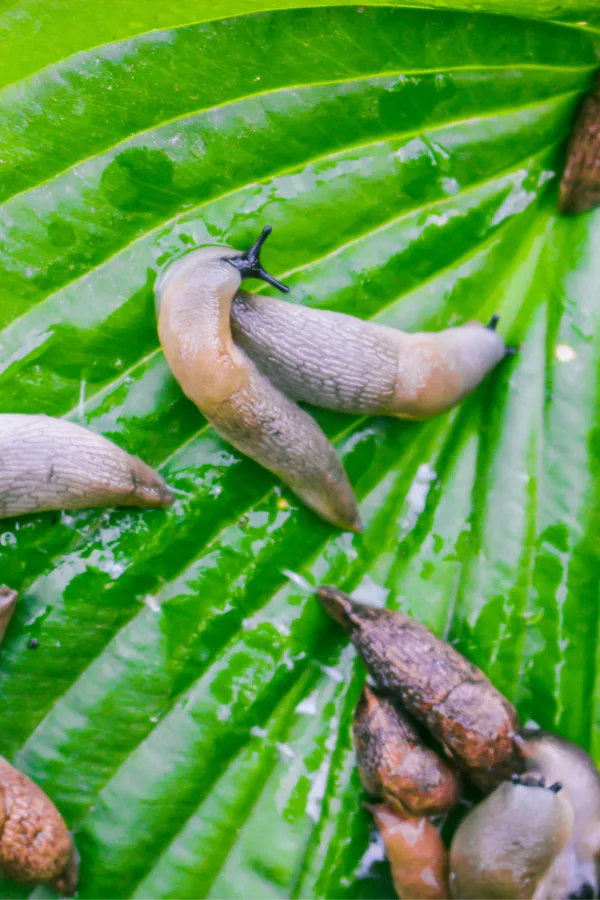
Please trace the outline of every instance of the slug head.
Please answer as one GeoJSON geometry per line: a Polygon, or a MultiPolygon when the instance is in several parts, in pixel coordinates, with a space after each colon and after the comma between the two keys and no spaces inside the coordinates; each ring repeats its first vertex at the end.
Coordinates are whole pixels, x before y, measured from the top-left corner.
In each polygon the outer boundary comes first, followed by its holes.
{"type": "Polygon", "coordinates": [[[340,624],[349,635],[357,628],[368,628],[372,622],[378,623],[382,618],[393,617],[399,620],[404,617],[399,613],[394,613],[385,609],[371,607],[353,600],[349,595],[333,586],[321,586],[316,593],[317,597],[325,611],[336,621],[340,624]]]}
{"type": "Polygon", "coordinates": [[[587,896],[597,896],[600,882],[600,774],[592,758],[583,748],[557,735],[536,729],[524,729],[517,737],[527,772],[537,777],[544,777],[547,783],[559,780],[564,784],[563,793],[573,808],[575,815],[571,845],[571,858],[566,857],[561,862],[563,870],[559,873],[566,881],[568,893],[564,896],[574,897],[587,896]]]}
{"type": "Polygon", "coordinates": [[[256,278],[265,282],[276,288],[283,293],[289,293],[289,287],[283,284],[266,272],[261,263],[260,258],[260,253],[264,244],[272,231],[272,226],[266,224],[261,234],[254,244],[246,251],[238,256],[232,258],[228,257],[227,261],[239,271],[242,278],[256,278]]]}
{"type": "Polygon", "coordinates": [[[502,338],[495,330],[500,317],[494,315],[487,326],[479,322],[471,322],[437,332],[422,332],[409,336],[412,353],[400,353],[398,375],[395,392],[388,405],[388,411],[392,414],[422,419],[445,412],[475,390],[488,373],[506,356],[516,352],[515,348],[507,348],[502,338]]]}
{"type": "Polygon", "coordinates": [[[558,785],[547,787],[540,779],[515,777],[513,781],[504,783],[470,811],[456,832],[450,850],[450,880],[452,895],[463,900],[474,898],[503,899],[560,896],[556,894],[538,894],[536,890],[570,840],[573,827],[573,812],[570,804],[562,794],[558,785]]]}
{"type": "Polygon", "coordinates": [[[483,379],[505,356],[514,354],[517,349],[506,347],[503,339],[496,330],[500,317],[494,314],[487,325],[474,321],[440,333],[440,337],[448,343],[455,355],[457,370],[460,377],[461,389],[464,396],[476,388],[483,379]]]}

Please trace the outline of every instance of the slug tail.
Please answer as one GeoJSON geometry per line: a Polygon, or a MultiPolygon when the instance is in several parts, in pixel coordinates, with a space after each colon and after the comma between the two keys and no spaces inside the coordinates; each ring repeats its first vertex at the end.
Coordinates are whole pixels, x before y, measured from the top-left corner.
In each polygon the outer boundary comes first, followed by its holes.
{"type": "Polygon", "coordinates": [[[132,456],[131,471],[132,492],[129,499],[125,501],[125,505],[139,506],[145,508],[167,508],[173,505],[175,498],[170,488],[158,473],[140,459],[132,456]]]}

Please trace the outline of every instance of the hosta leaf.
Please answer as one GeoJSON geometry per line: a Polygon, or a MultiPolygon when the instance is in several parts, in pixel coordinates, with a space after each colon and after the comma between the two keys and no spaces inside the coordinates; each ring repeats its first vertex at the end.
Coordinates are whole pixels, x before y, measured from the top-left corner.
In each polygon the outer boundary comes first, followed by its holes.
{"type": "MultiPolygon", "coordinates": [[[[599,571],[599,216],[563,219],[556,215],[556,183],[570,121],[596,66],[600,18],[592,3],[491,0],[486,5],[444,0],[425,10],[398,4],[297,8],[295,3],[184,0],[176,4],[113,2],[98,5],[30,0],[0,14],[5,53],[0,54],[0,412],[44,412],[84,423],[160,468],[178,494],[171,511],[88,511],[6,520],[0,529],[0,578],[23,592],[0,656],[0,751],[45,787],[72,826],[82,857],[81,898],[386,897],[391,889],[382,854],[363,811],[348,728],[364,671],[309,592],[319,582],[335,582],[371,602],[398,606],[453,640],[519,705],[520,713],[600,753],[596,691],[599,571]],[[425,424],[313,412],[337,446],[359,497],[367,531],[360,536],[341,533],[318,520],[268,474],[224,444],[179,390],[158,347],[152,288],[160,267],[193,244],[219,241],[245,248],[267,221],[274,226],[267,265],[292,286],[292,301],[333,309],[403,328],[437,328],[501,312],[503,334],[520,347],[461,408],[425,424]]],[[[2,883],[2,897],[27,897],[28,889],[2,883]]]]}

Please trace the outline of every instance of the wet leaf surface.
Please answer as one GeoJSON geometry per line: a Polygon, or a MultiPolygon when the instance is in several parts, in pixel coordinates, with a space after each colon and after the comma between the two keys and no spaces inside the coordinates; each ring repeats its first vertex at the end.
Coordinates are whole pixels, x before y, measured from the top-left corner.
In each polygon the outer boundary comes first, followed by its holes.
{"type": "MultiPolygon", "coordinates": [[[[389,897],[390,879],[361,804],[348,727],[364,675],[351,650],[310,594],[310,586],[334,582],[364,600],[399,607],[457,643],[518,705],[520,713],[600,754],[597,701],[600,489],[599,338],[600,218],[594,213],[566,221],[555,214],[557,181],[572,115],[596,68],[600,16],[586,3],[489,2],[493,13],[522,13],[526,20],[474,12],[458,0],[428,11],[397,5],[298,9],[291,0],[266,13],[259,2],[188,0],[175,5],[108,2],[94,9],[69,0],[31,1],[0,11],[5,53],[0,55],[0,412],[44,412],[86,424],[160,468],[178,494],[171,511],[89,511],[4,520],[0,528],[0,578],[23,593],[0,655],[0,751],[46,788],[73,828],[82,857],[81,898],[389,897]],[[460,409],[424,424],[314,412],[336,444],[362,504],[364,535],[343,534],[319,521],[269,475],[223,443],[181,393],[158,349],[152,287],[161,266],[194,244],[221,241],[244,249],[267,221],[275,227],[265,263],[292,286],[291,301],[342,311],[409,330],[434,329],[500,312],[502,334],[520,347],[460,409]]],[[[2,882],[2,897],[25,897],[28,890],[2,882]]]]}

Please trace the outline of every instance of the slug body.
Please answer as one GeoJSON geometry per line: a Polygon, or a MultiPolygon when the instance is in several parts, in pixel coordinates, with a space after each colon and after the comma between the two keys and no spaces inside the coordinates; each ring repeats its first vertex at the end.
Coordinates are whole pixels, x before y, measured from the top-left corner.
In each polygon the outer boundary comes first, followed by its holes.
{"type": "Polygon", "coordinates": [[[600,205],[600,74],[597,74],[594,88],[583,99],[573,127],[567,153],[567,160],[561,182],[559,194],[559,210],[567,214],[578,214],[600,205]]]}
{"type": "Polygon", "coordinates": [[[184,392],[200,409],[222,437],[287,483],[303,501],[328,521],[350,530],[360,530],[361,526],[355,497],[334,448],[313,419],[275,386],[232,339],[230,323],[231,302],[241,283],[243,273],[237,265],[248,255],[224,247],[208,247],[193,252],[168,267],[156,287],[159,336],[168,364],[184,392]]]}
{"type": "Polygon", "coordinates": [[[402,814],[409,813],[416,816],[430,816],[444,813],[456,804],[460,796],[460,783],[458,777],[442,758],[424,744],[418,732],[406,715],[390,699],[378,695],[365,685],[355,712],[353,726],[353,739],[358,758],[361,780],[366,791],[386,801],[388,807],[402,814]]]}
{"type": "Polygon", "coordinates": [[[483,790],[489,791],[504,777],[522,769],[523,762],[514,738],[519,723],[514,708],[493,686],[487,677],[449,644],[439,639],[425,627],[403,614],[389,610],[369,607],[354,601],[347,595],[333,587],[323,587],[316,593],[325,610],[342,625],[360,654],[369,672],[378,685],[388,692],[438,740],[471,780],[483,790]]]}
{"type": "Polygon", "coordinates": [[[476,388],[485,376],[506,354],[507,350],[502,339],[494,330],[496,319],[487,328],[476,322],[438,332],[409,334],[393,328],[369,323],[348,315],[306,307],[269,297],[238,292],[232,305],[232,329],[235,340],[273,384],[289,397],[318,406],[349,413],[386,415],[423,419],[448,410],[476,388]]]}
{"type": "Polygon", "coordinates": [[[527,772],[545,779],[546,783],[560,782],[562,786],[561,796],[573,807],[574,819],[571,837],[560,859],[556,861],[555,872],[560,872],[567,889],[564,896],[582,896],[597,897],[599,889],[600,843],[600,774],[591,757],[580,747],[567,740],[543,731],[526,729],[520,734],[523,740],[522,751],[527,772]]]}
{"type": "Polygon", "coordinates": [[[0,518],[51,510],[112,506],[164,507],[173,503],[173,495],[158,474],[138,458],[130,455],[105,438],[70,422],[41,415],[1,414],[0,419],[0,518]]]}
{"type": "Polygon", "coordinates": [[[29,884],[53,884],[61,894],[72,895],[76,890],[78,874],[78,854],[65,823],[55,806],[41,789],[0,756],[0,873],[5,877],[18,882],[29,884]]]}
{"type": "Polygon", "coordinates": [[[13,614],[18,598],[17,592],[5,586],[0,586],[0,644],[3,639],[13,614]]]}
{"type": "Polygon", "coordinates": [[[435,826],[425,817],[415,818],[392,811],[384,806],[368,807],[373,814],[378,828],[382,836],[390,865],[395,889],[399,897],[405,900],[442,900],[449,897],[448,880],[448,858],[446,849],[435,826]]]}
{"type": "Polygon", "coordinates": [[[553,787],[548,788],[524,779],[516,783],[506,782],[470,811],[457,830],[450,849],[450,885],[452,896],[461,900],[509,900],[513,898],[538,898],[542,900],[564,900],[568,895],[562,874],[556,870],[555,863],[570,840],[573,827],[573,810],[567,799],[553,787]]]}

